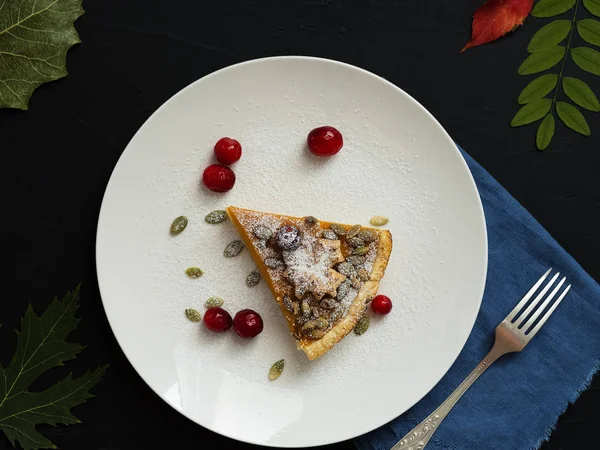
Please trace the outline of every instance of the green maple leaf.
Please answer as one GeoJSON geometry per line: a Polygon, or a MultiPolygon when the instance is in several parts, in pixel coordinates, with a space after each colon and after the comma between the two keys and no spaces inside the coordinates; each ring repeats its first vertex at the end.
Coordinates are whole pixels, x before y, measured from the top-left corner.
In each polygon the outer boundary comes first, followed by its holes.
{"type": "Polygon", "coordinates": [[[74,21],[84,13],[80,0],[0,0],[0,106],[27,110],[29,99],[36,88],[40,85],[66,76],[66,53],[71,46],[80,42],[79,36],[73,25],[74,21]]]}
{"type": "Polygon", "coordinates": [[[100,367],[74,380],[70,375],[44,391],[38,392],[28,392],[29,385],[41,375],[52,368],[63,365],[67,361],[75,358],[84,349],[81,345],[64,341],[77,326],[80,319],[75,317],[78,307],[79,287],[60,300],[55,298],[41,317],[37,316],[30,305],[21,321],[21,330],[17,332],[17,345],[15,354],[6,368],[0,366],[0,429],[14,446],[19,443],[24,450],[31,450],[57,448],[53,443],[36,430],[36,425],[47,424],[54,426],[79,423],[78,419],[70,412],[70,408],[82,403],[93,395],[88,391],[101,379],[106,367],[100,367]]]}

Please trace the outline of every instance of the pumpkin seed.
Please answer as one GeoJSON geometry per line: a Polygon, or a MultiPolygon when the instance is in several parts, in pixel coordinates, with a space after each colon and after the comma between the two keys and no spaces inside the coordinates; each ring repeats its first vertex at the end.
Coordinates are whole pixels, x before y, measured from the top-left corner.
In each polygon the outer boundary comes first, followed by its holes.
{"type": "Polygon", "coordinates": [[[203,271],[199,268],[195,267],[191,267],[187,269],[186,268],[185,272],[188,277],[193,278],[198,278],[202,276],[203,275],[203,271]]]}
{"type": "Polygon", "coordinates": [[[200,322],[202,318],[200,312],[192,308],[190,308],[185,310],[185,314],[188,319],[192,322],[200,322]]]}
{"type": "Polygon", "coordinates": [[[253,232],[257,238],[261,239],[262,240],[269,240],[272,236],[272,230],[267,227],[263,225],[258,225],[254,227],[253,232]]]}
{"type": "Polygon", "coordinates": [[[301,331],[302,334],[307,335],[318,328],[318,326],[316,320],[309,320],[302,326],[301,331]]]}
{"type": "Polygon", "coordinates": [[[346,235],[347,231],[344,227],[338,224],[333,223],[328,227],[335,233],[339,236],[343,236],[346,235]]]}
{"type": "Polygon", "coordinates": [[[188,224],[188,218],[184,216],[178,216],[172,223],[170,229],[171,234],[176,235],[180,234],[187,226],[188,224]]]}
{"type": "Polygon", "coordinates": [[[361,230],[361,225],[353,225],[348,231],[346,235],[347,238],[349,239],[354,237],[358,235],[358,234],[361,230]]]}
{"type": "Polygon", "coordinates": [[[227,215],[226,211],[222,210],[216,210],[206,215],[205,220],[207,223],[212,224],[218,224],[223,222],[227,219],[227,215]]]}
{"type": "Polygon", "coordinates": [[[367,246],[363,246],[361,247],[356,248],[352,251],[352,255],[364,255],[369,252],[369,249],[371,249],[367,246]]]}
{"type": "Polygon", "coordinates": [[[377,232],[371,229],[362,229],[357,235],[358,238],[361,239],[367,243],[373,242],[377,240],[378,236],[377,232]]]}
{"type": "Polygon", "coordinates": [[[337,300],[341,300],[346,297],[350,288],[351,282],[347,279],[346,278],[339,286],[337,290],[337,300]]]}
{"type": "Polygon", "coordinates": [[[311,311],[310,305],[307,300],[303,300],[301,304],[302,315],[306,317],[308,317],[311,311]]]}
{"type": "Polygon", "coordinates": [[[368,281],[370,277],[369,273],[366,269],[362,268],[360,268],[357,272],[357,274],[360,280],[364,281],[368,281]]]}
{"type": "MultiPolygon", "coordinates": [[[[308,285],[306,284],[302,284],[298,286],[296,286],[295,294],[299,297],[303,297],[306,293],[308,290],[308,285]]],[[[289,278],[287,274],[288,274],[287,270],[284,274],[285,277],[286,275],[286,278],[289,278]]]]}
{"type": "Polygon", "coordinates": [[[383,216],[375,216],[370,219],[370,223],[375,226],[381,226],[386,225],[389,221],[389,219],[383,216]]]}
{"type": "Polygon", "coordinates": [[[331,324],[332,323],[334,323],[341,319],[343,314],[343,309],[341,308],[337,308],[339,309],[334,310],[330,317],[331,324]]]}
{"type": "Polygon", "coordinates": [[[321,308],[328,309],[334,309],[338,306],[337,305],[336,301],[332,298],[326,297],[320,303],[321,308]]]}
{"type": "Polygon", "coordinates": [[[357,248],[365,246],[365,241],[357,237],[354,237],[346,240],[349,246],[353,248],[357,248]]]}
{"type": "Polygon", "coordinates": [[[270,369],[269,372],[268,377],[270,381],[273,381],[277,379],[282,373],[284,369],[284,359],[281,359],[273,364],[270,369]]]}
{"type": "Polygon", "coordinates": [[[276,269],[284,267],[285,264],[280,260],[273,258],[266,258],[264,262],[267,267],[272,269],[276,269]]]}
{"type": "Polygon", "coordinates": [[[365,333],[369,327],[370,323],[370,316],[366,314],[361,317],[357,323],[354,328],[354,333],[359,336],[365,333]]]}
{"type": "Polygon", "coordinates": [[[248,287],[252,287],[258,284],[261,279],[261,275],[260,274],[257,270],[253,270],[253,271],[249,273],[246,279],[246,284],[248,287]]]}
{"type": "Polygon", "coordinates": [[[243,250],[244,246],[243,242],[240,240],[235,240],[228,244],[224,251],[224,256],[229,258],[234,257],[240,254],[241,251],[243,250]]]}
{"type": "Polygon", "coordinates": [[[354,274],[356,270],[352,264],[348,262],[345,261],[340,263],[336,266],[336,269],[339,273],[348,277],[354,274]]]}
{"type": "Polygon", "coordinates": [[[218,307],[222,306],[224,302],[223,299],[215,296],[213,296],[206,300],[205,305],[206,308],[218,307]]]}
{"type": "Polygon", "coordinates": [[[291,299],[288,295],[284,295],[283,300],[283,304],[286,310],[293,314],[294,311],[294,304],[291,299]]]}
{"type": "Polygon", "coordinates": [[[308,216],[304,217],[304,220],[307,224],[312,225],[317,224],[318,222],[318,221],[315,217],[311,216],[308,216]]]}
{"type": "Polygon", "coordinates": [[[346,261],[356,267],[364,264],[366,259],[364,256],[356,255],[353,255],[346,257],[346,261]]]}
{"type": "Polygon", "coordinates": [[[331,311],[327,310],[321,310],[321,314],[320,317],[321,317],[327,321],[329,325],[329,320],[331,313],[331,311]]]}
{"type": "Polygon", "coordinates": [[[336,233],[331,230],[327,229],[325,230],[323,230],[322,233],[323,238],[330,240],[338,240],[338,237],[336,233]]]}
{"type": "Polygon", "coordinates": [[[307,334],[307,337],[311,339],[316,340],[323,338],[326,333],[324,330],[321,330],[317,329],[307,334]]]}
{"type": "Polygon", "coordinates": [[[311,316],[314,320],[315,319],[319,318],[321,314],[320,313],[319,309],[316,307],[312,307],[311,312],[311,316]]]}
{"type": "Polygon", "coordinates": [[[351,276],[350,281],[351,279],[351,286],[355,289],[360,289],[361,285],[360,279],[356,276],[351,276]]]}
{"type": "Polygon", "coordinates": [[[308,322],[309,320],[309,318],[304,316],[298,316],[297,318],[296,316],[295,322],[297,326],[302,326],[308,322]]]}
{"type": "Polygon", "coordinates": [[[329,324],[327,320],[323,317],[318,317],[316,320],[317,328],[323,330],[327,328],[328,328],[329,324]]]}

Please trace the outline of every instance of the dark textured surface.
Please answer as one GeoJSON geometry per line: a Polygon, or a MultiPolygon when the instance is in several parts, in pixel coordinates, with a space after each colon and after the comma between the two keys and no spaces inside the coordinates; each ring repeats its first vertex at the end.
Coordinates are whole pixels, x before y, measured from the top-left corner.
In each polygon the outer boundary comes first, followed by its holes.
{"type": "MultiPolygon", "coordinates": [[[[68,53],[69,77],[42,87],[34,95],[28,112],[0,110],[0,131],[3,162],[0,180],[3,194],[1,225],[4,297],[0,304],[1,340],[0,357],[5,364],[15,342],[12,332],[29,300],[40,311],[50,299],[82,281],[82,325],[73,337],[89,347],[79,359],[49,375],[53,378],[107,362],[112,364],[104,380],[95,390],[97,397],[75,410],[83,425],[42,430],[62,449],[110,450],[186,448],[229,449],[258,448],[219,437],[182,417],[151,392],[124,358],[109,328],[98,293],[94,260],[95,229],[102,195],[114,165],[133,134],[157,107],[187,84],[221,67],[257,57],[290,54],[322,56],[352,63],[387,78],[411,94],[434,114],[454,139],[508,189],[584,267],[596,280],[600,279],[600,265],[598,261],[600,136],[600,115],[587,115],[594,137],[584,138],[558,125],[552,148],[541,154],[533,146],[535,127],[512,129],[507,125],[515,112],[518,92],[530,79],[516,75],[529,38],[545,21],[531,19],[516,33],[497,42],[458,55],[470,32],[470,17],[480,0],[310,1],[291,1],[91,0],[84,3],[87,14],[76,23],[84,43],[68,53]]],[[[597,376],[594,383],[564,415],[544,450],[590,448],[600,423],[600,380],[597,376]]],[[[340,443],[327,449],[352,450],[352,443],[340,443]]],[[[587,79],[598,93],[599,78],[587,79]]],[[[8,448],[8,443],[0,437],[0,448],[8,448]]]]}

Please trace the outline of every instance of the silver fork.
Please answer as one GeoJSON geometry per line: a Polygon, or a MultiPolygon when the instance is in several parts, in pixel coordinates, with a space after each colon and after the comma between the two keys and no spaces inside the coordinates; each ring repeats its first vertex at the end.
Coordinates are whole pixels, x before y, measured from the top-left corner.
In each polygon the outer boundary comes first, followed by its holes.
{"type": "Polygon", "coordinates": [[[426,445],[443,420],[467,389],[499,358],[507,353],[518,352],[522,351],[540,329],[557,307],[571,288],[570,283],[562,292],[558,298],[536,324],[536,321],[548,306],[566,281],[566,276],[556,285],[550,294],[546,295],[559,276],[557,272],[537,295],[533,301],[525,308],[529,301],[548,276],[553,269],[549,269],[533,286],[516,306],[497,327],[495,333],[495,342],[491,350],[478,365],[443,403],[432,413],[389,450],[422,450],[426,445]]]}

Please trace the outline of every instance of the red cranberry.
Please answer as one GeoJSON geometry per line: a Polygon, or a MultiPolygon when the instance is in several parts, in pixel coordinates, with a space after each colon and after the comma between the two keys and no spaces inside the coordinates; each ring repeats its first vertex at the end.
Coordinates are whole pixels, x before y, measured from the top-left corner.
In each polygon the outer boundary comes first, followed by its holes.
{"type": "Polygon", "coordinates": [[[343,139],[341,133],[333,127],[329,126],[323,126],[312,130],[308,135],[307,142],[309,150],[316,156],[332,156],[339,152],[343,145],[343,139]]]}
{"type": "Polygon", "coordinates": [[[219,307],[213,307],[206,310],[204,317],[204,323],[207,328],[213,331],[220,332],[226,331],[231,328],[232,324],[232,318],[230,314],[225,310],[219,307]]]}
{"type": "Polygon", "coordinates": [[[261,316],[256,312],[250,309],[245,309],[236,313],[233,324],[234,330],[239,336],[245,339],[249,339],[253,338],[262,332],[263,328],[263,322],[261,316]]]}
{"type": "Polygon", "coordinates": [[[202,180],[205,186],[212,191],[219,192],[226,192],[233,188],[236,179],[235,174],[229,167],[218,164],[214,164],[209,166],[204,170],[202,180]]]}
{"type": "Polygon", "coordinates": [[[373,311],[377,314],[383,315],[387,315],[392,309],[392,302],[390,298],[384,295],[377,295],[372,301],[371,305],[373,311]]]}
{"type": "Polygon", "coordinates": [[[241,158],[242,152],[242,148],[240,144],[237,140],[226,137],[222,137],[224,138],[219,139],[215,145],[214,149],[217,161],[222,164],[226,165],[230,165],[236,162],[241,158]]]}

